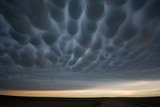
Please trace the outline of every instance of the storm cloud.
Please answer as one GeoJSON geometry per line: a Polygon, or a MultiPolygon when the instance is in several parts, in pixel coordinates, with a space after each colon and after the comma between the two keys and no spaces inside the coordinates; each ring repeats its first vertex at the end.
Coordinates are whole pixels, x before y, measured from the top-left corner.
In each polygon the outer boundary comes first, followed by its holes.
{"type": "Polygon", "coordinates": [[[57,90],[78,89],[89,87],[96,87],[93,81],[104,82],[135,80],[159,80],[160,74],[160,0],[1,0],[0,3],[0,89],[53,89],[57,90]]]}

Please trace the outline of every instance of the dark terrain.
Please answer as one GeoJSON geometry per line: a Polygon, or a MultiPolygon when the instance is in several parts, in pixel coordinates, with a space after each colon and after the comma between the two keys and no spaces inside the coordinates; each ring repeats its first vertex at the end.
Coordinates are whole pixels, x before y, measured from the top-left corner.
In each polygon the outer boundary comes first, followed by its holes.
{"type": "Polygon", "coordinates": [[[137,98],[124,98],[120,97],[114,98],[54,98],[30,97],[22,97],[4,96],[0,96],[0,107],[160,107],[160,97],[155,97],[137,98]]]}

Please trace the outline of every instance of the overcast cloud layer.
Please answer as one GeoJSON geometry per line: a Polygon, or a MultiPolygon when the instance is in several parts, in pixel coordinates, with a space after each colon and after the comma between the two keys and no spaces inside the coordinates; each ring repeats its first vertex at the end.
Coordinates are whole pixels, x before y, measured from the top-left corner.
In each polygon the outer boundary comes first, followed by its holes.
{"type": "Polygon", "coordinates": [[[101,82],[125,81],[144,80],[160,80],[160,0],[0,0],[0,89],[52,89],[57,90],[80,89],[94,87],[101,82]]]}

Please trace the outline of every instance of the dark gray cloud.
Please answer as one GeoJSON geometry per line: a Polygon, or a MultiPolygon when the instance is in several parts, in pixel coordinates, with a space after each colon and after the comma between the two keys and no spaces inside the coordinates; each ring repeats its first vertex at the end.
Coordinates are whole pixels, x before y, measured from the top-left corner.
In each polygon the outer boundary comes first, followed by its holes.
{"type": "Polygon", "coordinates": [[[159,80],[160,74],[160,12],[160,0],[13,0],[1,0],[0,3],[0,89],[53,89],[58,90],[77,89],[81,89],[89,87],[94,87],[95,85],[93,81],[112,82],[110,81],[145,80],[159,80]]]}

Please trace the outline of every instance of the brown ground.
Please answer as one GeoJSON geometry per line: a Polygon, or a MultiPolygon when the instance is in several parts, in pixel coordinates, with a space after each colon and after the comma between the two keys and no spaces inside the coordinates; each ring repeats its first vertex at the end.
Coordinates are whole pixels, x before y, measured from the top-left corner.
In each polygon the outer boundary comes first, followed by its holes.
{"type": "Polygon", "coordinates": [[[0,107],[160,107],[160,97],[142,98],[40,98],[22,97],[18,97],[4,96],[0,96],[0,107]]]}

